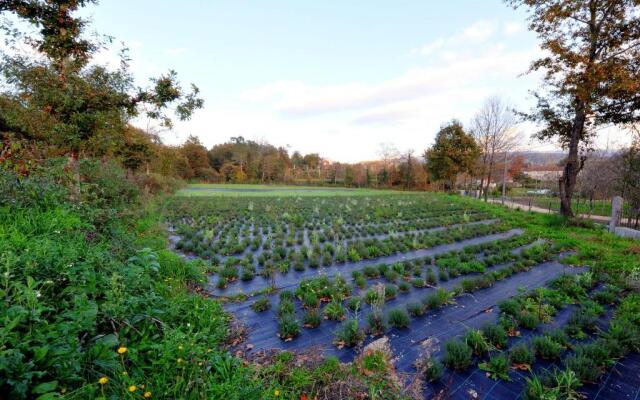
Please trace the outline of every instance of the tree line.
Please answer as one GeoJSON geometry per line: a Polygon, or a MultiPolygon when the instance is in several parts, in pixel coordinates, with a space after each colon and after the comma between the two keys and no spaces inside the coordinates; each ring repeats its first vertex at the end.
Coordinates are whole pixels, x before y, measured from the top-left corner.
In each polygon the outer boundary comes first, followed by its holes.
{"type": "MultiPolygon", "coordinates": [[[[580,172],[586,168],[598,130],[612,126],[632,131],[640,120],[640,14],[637,0],[505,0],[508,5],[526,11],[530,30],[537,34],[545,55],[531,63],[530,71],[543,71],[542,87],[533,93],[537,104],[529,112],[515,111],[498,98],[489,98],[467,127],[454,120],[442,126],[436,136],[435,143],[417,158],[411,149],[401,153],[389,146],[381,147],[380,160],[352,164],[327,161],[318,154],[289,153],[286,149],[237,137],[208,149],[194,136],[178,147],[162,144],[157,130],[171,129],[175,120],[187,120],[204,104],[196,85],[182,86],[175,70],[149,79],[146,86],[137,86],[129,68],[129,59],[126,48],[122,48],[119,67],[114,69],[98,64],[94,56],[111,42],[109,37],[97,38],[86,34],[86,21],[76,15],[78,10],[96,0],[0,0],[0,14],[13,14],[21,23],[14,25],[11,19],[2,19],[0,24],[6,44],[1,53],[0,128],[3,145],[0,155],[2,166],[26,175],[35,164],[52,157],[66,157],[76,180],[81,179],[77,160],[84,158],[117,160],[132,175],[162,180],[167,177],[214,182],[302,183],[356,187],[390,187],[406,189],[456,189],[462,176],[485,199],[498,175],[509,174],[506,157],[520,140],[514,127],[517,122],[528,120],[539,126],[536,136],[543,141],[557,140],[567,152],[558,186],[562,214],[572,216],[571,200],[578,187],[580,172]],[[132,120],[146,118],[156,130],[143,130],[132,126],[132,120]],[[33,29],[20,30],[25,22],[33,29]]],[[[636,142],[626,154],[633,159],[637,146],[636,142]]]]}

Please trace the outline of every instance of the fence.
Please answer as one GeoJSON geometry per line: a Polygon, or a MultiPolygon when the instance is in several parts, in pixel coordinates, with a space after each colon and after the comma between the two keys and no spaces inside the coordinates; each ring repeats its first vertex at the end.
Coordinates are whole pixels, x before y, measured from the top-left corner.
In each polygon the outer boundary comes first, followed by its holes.
{"type": "MultiPolygon", "coordinates": [[[[578,215],[601,222],[605,222],[610,219],[612,210],[611,199],[586,199],[576,196],[572,201],[572,210],[578,215]]],[[[551,213],[559,213],[560,209],[560,197],[541,195],[532,195],[530,196],[506,196],[504,201],[509,203],[522,206],[521,209],[531,211],[543,211],[551,213]]],[[[639,229],[640,225],[639,219],[640,214],[637,210],[633,210],[626,201],[623,206],[623,211],[618,226],[623,226],[635,229],[639,229]]],[[[502,202],[502,196],[492,196],[488,199],[493,202],[502,202]]],[[[472,196],[471,192],[465,194],[472,196]]]]}

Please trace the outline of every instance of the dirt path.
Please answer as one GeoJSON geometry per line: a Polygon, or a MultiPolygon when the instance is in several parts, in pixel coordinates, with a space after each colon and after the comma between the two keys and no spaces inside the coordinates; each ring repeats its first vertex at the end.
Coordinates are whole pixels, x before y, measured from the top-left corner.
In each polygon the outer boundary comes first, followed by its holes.
{"type": "MultiPolygon", "coordinates": [[[[548,214],[557,212],[554,210],[549,210],[548,208],[544,208],[532,205],[531,207],[518,203],[510,201],[505,201],[503,204],[510,208],[519,208],[523,210],[529,210],[535,212],[544,213],[548,214]]],[[[597,215],[579,214],[578,213],[578,217],[581,218],[588,219],[603,223],[608,223],[611,217],[597,215]]],[[[496,199],[489,199],[489,202],[502,204],[502,200],[496,199]]]]}

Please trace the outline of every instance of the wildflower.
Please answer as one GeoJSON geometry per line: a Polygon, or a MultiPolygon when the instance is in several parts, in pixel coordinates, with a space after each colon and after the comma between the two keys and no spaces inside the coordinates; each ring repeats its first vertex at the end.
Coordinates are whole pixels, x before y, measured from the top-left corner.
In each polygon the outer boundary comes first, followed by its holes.
{"type": "Polygon", "coordinates": [[[137,389],[138,388],[134,385],[132,385],[128,387],[128,391],[131,392],[135,392],[137,389]]]}
{"type": "Polygon", "coordinates": [[[107,377],[103,376],[104,377],[101,377],[98,381],[101,385],[105,385],[109,380],[107,377]]]}
{"type": "Polygon", "coordinates": [[[178,364],[180,364],[184,361],[183,360],[182,358],[178,358],[177,361],[178,364]]]}
{"type": "Polygon", "coordinates": [[[183,350],[183,346],[181,345],[179,345],[178,348],[179,350],[183,350]]]}
{"type": "Polygon", "coordinates": [[[275,397],[279,397],[280,395],[280,390],[276,389],[274,391],[274,395],[275,397]]]}
{"type": "Polygon", "coordinates": [[[61,394],[65,394],[67,390],[67,389],[63,387],[64,388],[61,388],[60,392],[61,394]]]}
{"type": "Polygon", "coordinates": [[[117,349],[118,354],[124,354],[129,350],[126,347],[122,346],[117,349]]]}
{"type": "Polygon", "coordinates": [[[152,395],[153,394],[149,391],[145,391],[147,392],[144,392],[144,398],[150,398],[152,395]]]}
{"type": "Polygon", "coordinates": [[[128,376],[128,372],[127,371],[123,371],[122,374],[124,376],[128,376]]]}
{"type": "Polygon", "coordinates": [[[146,385],[142,384],[138,386],[140,387],[139,388],[142,390],[146,387],[144,386],[146,385]]]}

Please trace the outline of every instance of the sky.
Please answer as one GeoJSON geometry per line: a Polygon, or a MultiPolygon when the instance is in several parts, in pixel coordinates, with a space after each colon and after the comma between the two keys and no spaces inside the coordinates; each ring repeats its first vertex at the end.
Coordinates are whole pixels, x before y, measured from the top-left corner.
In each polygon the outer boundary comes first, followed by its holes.
{"type": "MultiPolygon", "coordinates": [[[[200,88],[205,105],[190,121],[176,124],[175,130],[161,134],[165,143],[176,144],[194,134],[208,147],[236,136],[269,143],[305,153],[316,152],[333,161],[355,162],[379,158],[380,143],[391,143],[402,152],[411,149],[420,154],[431,144],[440,126],[454,118],[467,124],[488,96],[500,96],[518,109],[527,110],[533,103],[529,92],[540,86],[540,75],[526,73],[532,60],[541,54],[535,35],[527,30],[525,15],[498,0],[384,0],[296,0],[163,1],[139,0],[132,1],[106,0],[81,12],[91,20],[91,30],[114,37],[113,48],[98,55],[98,61],[115,64],[119,43],[124,42],[130,50],[131,68],[139,84],[146,85],[149,78],[173,69],[177,72],[184,87],[193,82],[200,88]]],[[[522,150],[553,150],[553,146],[525,139],[522,150]]],[[[527,139],[533,127],[524,125],[521,129],[527,139]]]]}

